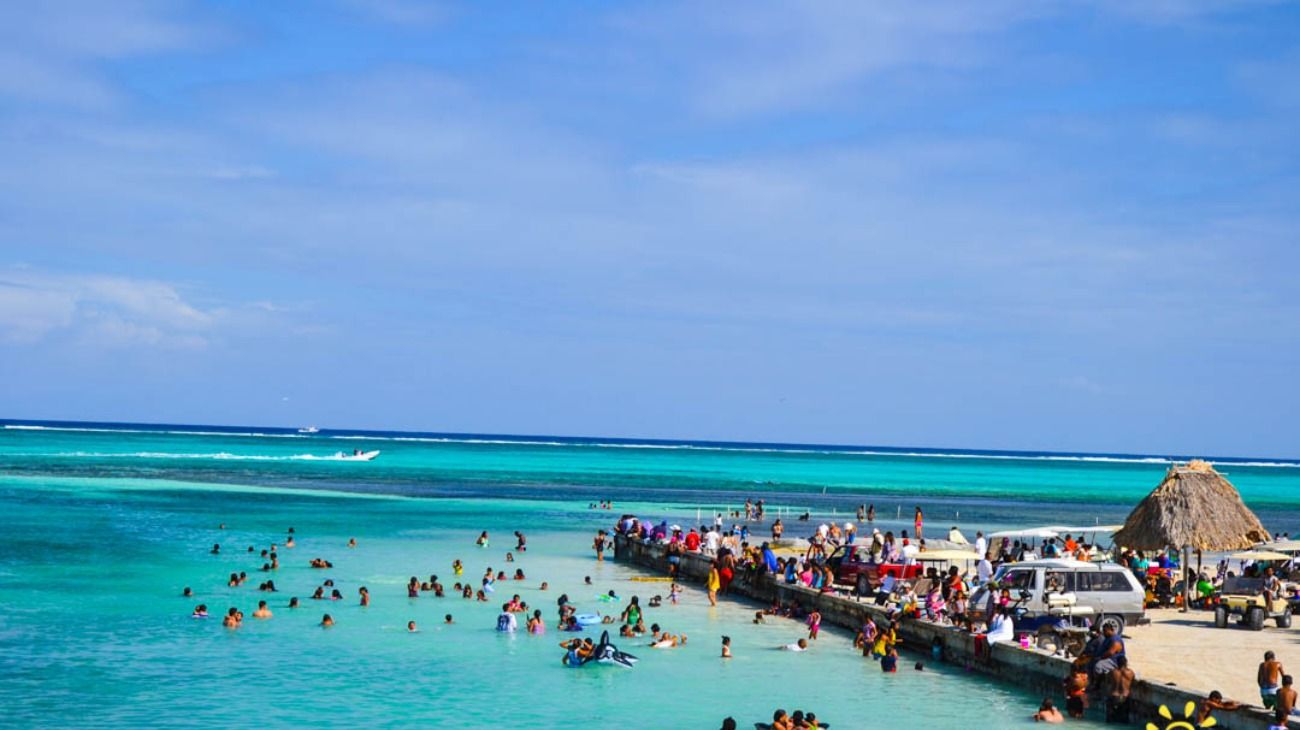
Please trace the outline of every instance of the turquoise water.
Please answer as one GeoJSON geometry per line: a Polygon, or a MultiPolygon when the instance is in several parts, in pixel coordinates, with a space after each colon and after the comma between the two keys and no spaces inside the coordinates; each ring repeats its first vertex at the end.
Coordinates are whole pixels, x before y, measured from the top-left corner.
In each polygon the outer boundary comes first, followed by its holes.
{"type": "MultiPolygon", "coordinates": [[[[828,512],[872,500],[881,512],[922,501],[935,521],[960,513],[967,527],[1113,517],[1160,479],[1162,464],[679,448],[67,431],[0,430],[0,502],[6,529],[0,567],[0,692],[6,726],[138,725],[285,726],[579,727],[635,716],[658,726],[714,728],[729,714],[747,723],[768,718],[773,707],[812,709],[839,728],[898,726],[1003,726],[1021,724],[1039,699],[946,666],[885,676],[851,649],[849,637],[831,630],[805,655],[776,650],[805,632],[791,620],[752,625],[753,606],[728,601],[711,609],[700,591],[690,586],[680,605],[647,610],[648,619],[692,637],[682,649],[653,650],[622,639],[620,647],[643,658],[636,668],[565,669],[559,664],[561,634],[501,636],[493,630],[500,602],[517,592],[553,624],[556,597],[564,591],[586,611],[604,608],[593,596],[612,588],[622,595],[666,593],[664,584],[629,581],[640,573],[619,564],[594,562],[589,536],[623,510],[692,517],[693,510],[737,505],[749,493],[780,507],[828,512]],[[450,589],[452,559],[465,561],[464,580],[477,580],[485,568],[526,570],[527,580],[500,583],[492,603],[405,596],[406,579],[435,573],[450,589]],[[270,620],[252,620],[262,559],[243,550],[282,541],[289,526],[295,527],[299,546],[282,550],[270,620]],[[350,463],[320,458],[355,448],[383,450],[375,463],[350,463]],[[516,528],[527,532],[530,550],[512,564],[502,560],[516,528]],[[328,575],[346,598],[324,603],[306,598],[328,575]],[[222,629],[218,615],[236,605],[250,616],[236,632],[222,629]],[[717,659],[719,636],[733,636],[734,660],[717,659]],[[228,589],[225,577],[236,570],[250,573],[246,587],[228,589]],[[195,602],[207,603],[214,618],[196,621],[188,616],[195,602]],[[597,497],[617,500],[613,514],[586,508],[597,497]],[[490,549],[477,549],[472,540],[484,528],[496,537],[490,549]],[[332,571],[311,570],[306,562],[317,555],[335,562],[332,571]],[[360,585],[371,589],[372,606],[356,605],[360,585]],[[338,620],[331,630],[316,626],[326,610],[338,620]],[[302,598],[303,608],[287,609],[289,596],[302,598]],[[406,633],[406,621],[417,620],[421,632],[406,633]],[[195,589],[194,600],[179,597],[184,586],[195,589]]],[[[1233,466],[1231,475],[1254,505],[1284,524],[1295,498],[1295,468],[1233,466]]]]}

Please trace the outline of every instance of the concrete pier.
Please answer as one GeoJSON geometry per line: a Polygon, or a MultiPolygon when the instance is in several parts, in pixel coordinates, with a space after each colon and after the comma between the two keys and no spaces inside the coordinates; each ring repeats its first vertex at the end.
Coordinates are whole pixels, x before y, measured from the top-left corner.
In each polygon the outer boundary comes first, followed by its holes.
{"type": "MultiPolygon", "coordinates": [[[[929,653],[936,638],[943,644],[945,662],[970,667],[973,671],[1055,698],[1063,709],[1062,682],[1071,669],[1069,660],[1036,649],[1025,649],[1014,643],[1005,642],[993,645],[985,657],[976,657],[974,636],[951,627],[918,619],[899,622],[899,640],[907,649],[929,653]]],[[[768,606],[775,602],[798,602],[808,610],[820,610],[823,622],[856,631],[870,614],[878,623],[886,619],[884,609],[873,604],[817,591],[798,585],[788,585],[766,576],[751,581],[742,571],[732,582],[729,591],[768,606]]],[[[1157,714],[1159,706],[1165,706],[1179,719],[1187,702],[1199,703],[1206,698],[1203,693],[1170,685],[1134,666],[1139,678],[1134,684],[1131,693],[1132,723],[1140,726],[1152,721],[1160,729],[1169,722],[1157,714]]],[[[614,543],[616,559],[646,568],[658,574],[667,574],[668,566],[665,547],[656,543],[649,544],[616,535],[614,543]]],[[[1230,712],[1216,712],[1217,726],[1245,730],[1268,730],[1272,725],[1272,715],[1257,706],[1230,712]]],[[[703,583],[708,575],[711,559],[697,552],[682,555],[678,573],[680,581],[703,583]]],[[[1292,720],[1287,727],[1300,729],[1300,724],[1292,720]]],[[[1256,698],[1234,698],[1247,702],[1256,698]]]]}

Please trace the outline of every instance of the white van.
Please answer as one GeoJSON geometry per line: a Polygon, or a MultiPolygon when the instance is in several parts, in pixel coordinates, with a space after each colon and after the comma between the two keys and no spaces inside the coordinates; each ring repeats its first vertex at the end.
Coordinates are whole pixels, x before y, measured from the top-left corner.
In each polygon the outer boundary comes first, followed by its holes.
{"type": "MultiPolygon", "coordinates": [[[[1126,567],[1112,563],[1093,563],[1064,559],[1043,559],[1001,565],[993,576],[992,583],[999,589],[1009,589],[1018,630],[1031,630],[1043,624],[1075,619],[1087,619],[1096,626],[1113,625],[1118,633],[1122,633],[1126,625],[1134,624],[1145,615],[1145,588],[1126,567]]],[[[988,586],[981,586],[972,595],[970,604],[972,611],[982,611],[988,603],[988,586]]]]}

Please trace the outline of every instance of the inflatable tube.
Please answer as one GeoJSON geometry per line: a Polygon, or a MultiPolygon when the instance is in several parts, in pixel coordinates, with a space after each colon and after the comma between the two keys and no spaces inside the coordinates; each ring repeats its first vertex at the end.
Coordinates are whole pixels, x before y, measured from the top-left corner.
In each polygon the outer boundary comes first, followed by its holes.
{"type": "Polygon", "coordinates": [[[635,582],[672,582],[676,579],[669,577],[661,577],[639,576],[629,578],[630,581],[635,582]]]}
{"type": "Polygon", "coordinates": [[[579,625],[582,626],[597,624],[601,623],[602,617],[598,614],[578,614],[573,617],[579,625]]]}
{"type": "Polygon", "coordinates": [[[619,650],[609,642],[609,631],[603,631],[600,640],[589,657],[584,660],[583,665],[592,663],[616,665],[626,668],[632,668],[638,660],[635,656],[626,653],[619,650]]]}
{"type": "Polygon", "coordinates": [[[594,597],[598,600],[606,602],[617,602],[621,600],[621,597],[617,596],[613,596],[606,594],[600,594],[594,597]]]}

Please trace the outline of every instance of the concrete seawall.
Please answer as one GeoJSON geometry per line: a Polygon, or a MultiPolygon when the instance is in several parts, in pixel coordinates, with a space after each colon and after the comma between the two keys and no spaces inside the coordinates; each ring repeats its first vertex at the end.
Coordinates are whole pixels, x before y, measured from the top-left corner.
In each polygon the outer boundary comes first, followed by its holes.
{"type": "MultiPolygon", "coordinates": [[[[943,644],[945,662],[969,667],[974,671],[1057,699],[1063,708],[1061,686],[1070,669],[1070,661],[1035,649],[1024,649],[1013,643],[996,643],[986,657],[976,657],[974,635],[919,619],[900,622],[899,639],[906,648],[928,653],[936,637],[943,644]]],[[[784,602],[797,601],[806,608],[821,611],[823,622],[856,631],[870,614],[879,622],[884,619],[884,611],[875,605],[775,581],[768,576],[752,580],[740,573],[731,584],[730,592],[752,599],[766,606],[777,600],[784,602]]],[[[1140,726],[1149,721],[1163,729],[1168,721],[1156,715],[1158,708],[1163,704],[1179,719],[1187,702],[1201,703],[1205,694],[1161,683],[1159,678],[1144,675],[1141,667],[1134,667],[1140,678],[1132,688],[1132,722],[1140,726]]],[[[615,558],[647,568],[658,574],[666,573],[668,566],[664,546],[657,544],[647,544],[615,535],[615,558]]],[[[1220,727],[1248,730],[1269,730],[1272,715],[1258,708],[1244,708],[1233,712],[1215,712],[1220,727]]],[[[685,554],[678,569],[681,582],[704,583],[709,570],[710,558],[699,554],[685,554]]],[[[1300,728],[1293,720],[1287,727],[1300,728]]]]}

